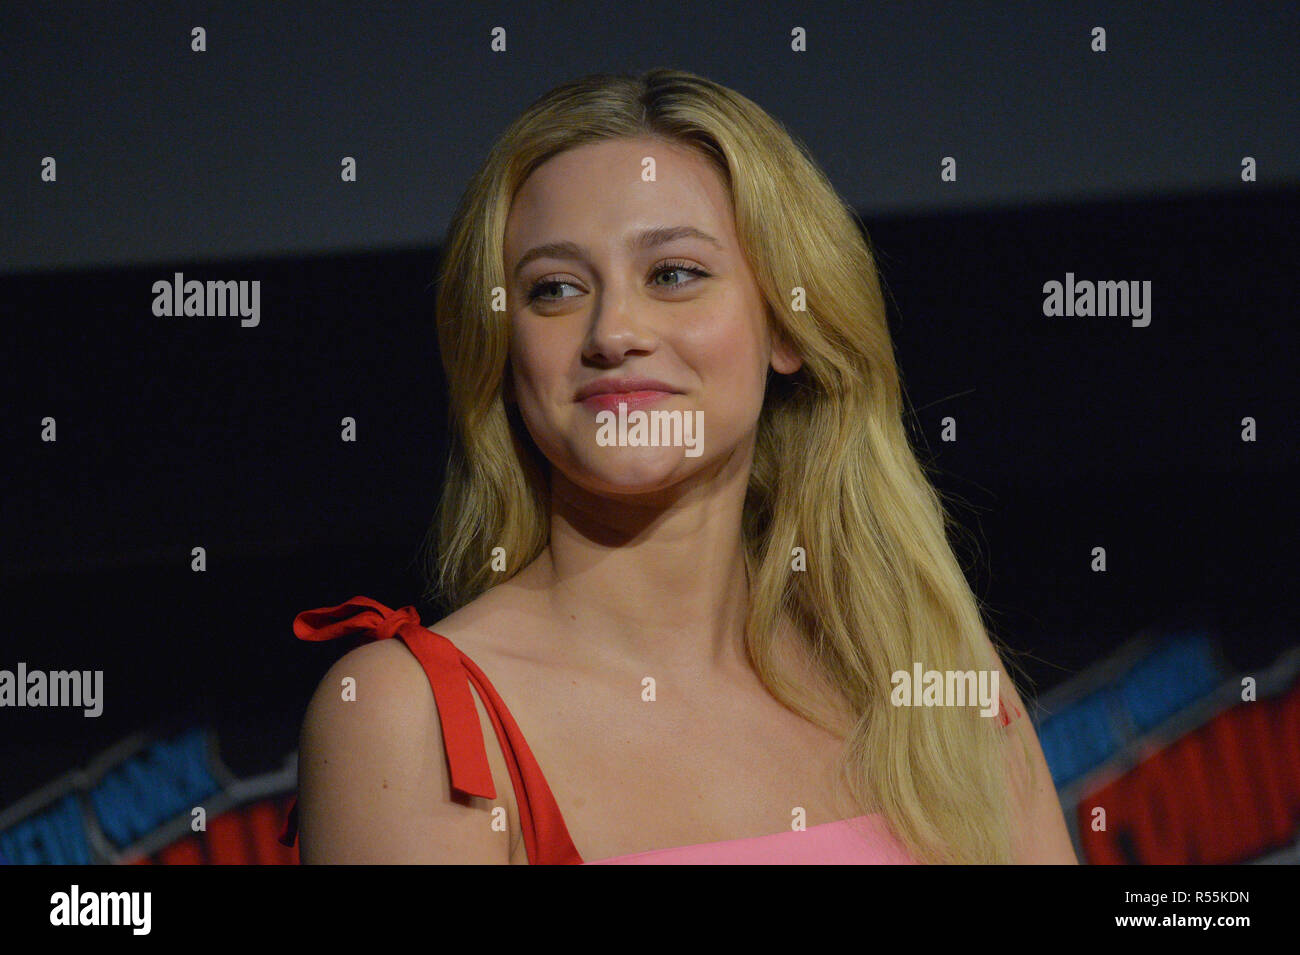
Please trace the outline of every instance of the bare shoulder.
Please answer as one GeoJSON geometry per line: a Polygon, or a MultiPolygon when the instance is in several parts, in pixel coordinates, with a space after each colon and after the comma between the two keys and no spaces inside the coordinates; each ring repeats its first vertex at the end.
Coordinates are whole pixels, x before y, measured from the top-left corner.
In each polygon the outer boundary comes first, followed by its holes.
{"type": "Polygon", "coordinates": [[[1071,841],[1055,786],[1030,714],[999,656],[998,661],[999,672],[998,681],[1001,699],[1011,719],[1006,727],[1009,792],[1013,802],[1012,819],[1017,828],[1013,834],[1015,861],[1019,864],[1078,864],[1078,859],[1071,841]]]}
{"type": "Polygon", "coordinates": [[[324,674],[308,706],[301,730],[299,757],[300,852],[303,863],[506,863],[510,857],[508,841],[490,825],[490,810],[485,800],[453,801],[436,704],[425,671],[403,643],[395,639],[368,643],[345,654],[324,674]]]}

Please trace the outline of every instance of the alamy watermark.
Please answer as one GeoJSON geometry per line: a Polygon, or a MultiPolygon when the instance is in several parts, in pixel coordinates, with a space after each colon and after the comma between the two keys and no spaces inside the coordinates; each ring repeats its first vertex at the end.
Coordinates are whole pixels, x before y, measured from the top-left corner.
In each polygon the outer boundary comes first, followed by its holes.
{"type": "Polygon", "coordinates": [[[242,316],[241,327],[256,327],[260,322],[260,280],[212,281],[184,280],[183,273],[176,272],[172,281],[158,280],[151,286],[155,297],[152,308],[154,316],[163,317],[195,316],[204,317],[242,316]]]}
{"type": "Polygon", "coordinates": [[[617,416],[612,410],[602,410],[595,415],[598,426],[596,439],[599,446],[668,447],[685,447],[685,457],[699,456],[702,452],[703,411],[661,410],[636,410],[628,412],[626,403],[619,403],[617,416]]]}
{"type": "Polygon", "coordinates": [[[1045,282],[1042,289],[1045,296],[1042,308],[1044,316],[1051,317],[1132,317],[1132,327],[1147,327],[1151,320],[1151,280],[1107,281],[1075,280],[1074,272],[1067,272],[1065,284],[1055,280],[1045,282]]]}
{"type": "Polygon", "coordinates": [[[999,670],[925,670],[920,662],[915,662],[911,674],[903,670],[895,671],[890,678],[893,688],[890,698],[893,706],[980,706],[980,716],[990,717],[999,714],[999,670]]]}
{"type": "Polygon", "coordinates": [[[130,926],[134,935],[148,935],[151,930],[151,891],[81,891],[78,884],[72,884],[69,892],[57,892],[51,895],[50,924],[56,926],[130,926]]]}
{"type": "Polygon", "coordinates": [[[54,671],[28,670],[25,663],[20,661],[16,671],[0,670],[0,707],[83,707],[85,717],[99,717],[102,712],[102,695],[103,671],[54,671]]]}

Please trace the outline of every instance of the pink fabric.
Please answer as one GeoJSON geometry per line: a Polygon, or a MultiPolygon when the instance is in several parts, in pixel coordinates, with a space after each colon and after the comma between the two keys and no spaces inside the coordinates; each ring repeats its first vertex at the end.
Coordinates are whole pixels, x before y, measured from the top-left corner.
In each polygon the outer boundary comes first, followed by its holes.
{"type": "Polygon", "coordinates": [[[583,863],[587,865],[753,865],[770,864],[785,865],[918,864],[892,835],[881,815],[874,814],[809,827],[802,831],[791,830],[757,837],[647,851],[583,863]]]}

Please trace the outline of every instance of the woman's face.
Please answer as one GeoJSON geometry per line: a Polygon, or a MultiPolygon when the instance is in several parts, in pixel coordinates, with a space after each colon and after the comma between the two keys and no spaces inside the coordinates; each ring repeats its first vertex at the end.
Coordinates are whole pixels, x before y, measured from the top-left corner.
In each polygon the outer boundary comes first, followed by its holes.
{"type": "Polygon", "coordinates": [[[504,255],[512,336],[510,389],[532,438],[549,461],[574,483],[597,493],[645,493],[659,490],[751,450],[769,367],[788,374],[799,368],[799,359],[768,332],[763,299],[738,243],[727,188],[709,161],[690,150],[652,137],[599,142],[558,154],[536,169],[518,192],[507,220],[504,255]],[[637,411],[678,411],[686,426],[699,447],[604,445],[598,440],[600,410],[619,411],[616,398],[579,400],[579,390],[595,383],[628,378],[652,379],[667,386],[668,394],[642,396],[626,404],[630,424],[637,411]],[[643,181],[646,157],[653,157],[654,181],[643,181]]]}

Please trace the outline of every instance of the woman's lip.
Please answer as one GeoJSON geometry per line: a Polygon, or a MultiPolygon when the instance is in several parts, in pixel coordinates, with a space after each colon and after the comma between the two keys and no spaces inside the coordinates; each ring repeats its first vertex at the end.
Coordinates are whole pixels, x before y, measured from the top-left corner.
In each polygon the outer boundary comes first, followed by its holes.
{"type": "Polygon", "coordinates": [[[617,411],[619,404],[626,404],[630,410],[662,400],[673,395],[674,392],[658,390],[643,390],[630,392],[610,392],[589,396],[581,401],[584,406],[593,410],[606,410],[617,411]]]}

